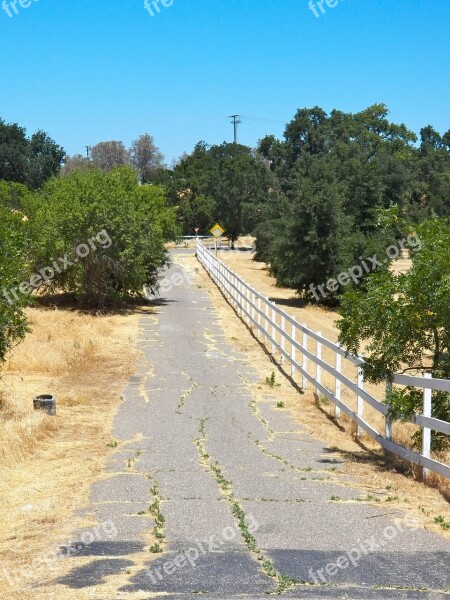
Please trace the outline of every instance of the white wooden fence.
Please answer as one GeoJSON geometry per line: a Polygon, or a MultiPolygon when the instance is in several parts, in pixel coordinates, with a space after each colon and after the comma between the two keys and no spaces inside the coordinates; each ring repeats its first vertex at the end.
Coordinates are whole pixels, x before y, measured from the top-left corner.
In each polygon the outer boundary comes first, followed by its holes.
{"type": "Polygon", "coordinates": [[[252,329],[273,355],[280,353],[281,363],[290,362],[291,377],[295,378],[297,371],[301,376],[301,386],[304,390],[310,382],[318,394],[334,402],[336,418],[343,412],[358,425],[358,434],[364,431],[387,451],[423,467],[424,478],[430,470],[450,479],[450,466],[431,458],[431,431],[450,435],[450,423],[433,418],[431,409],[433,390],[450,392],[450,380],[433,379],[430,373],[421,378],[398,374],[394,380],[395,384],[423,389],[423,414],[415,416],[411,421],[423,429],[422,453],[415,452],[393,441],[393,423],[389,414],[389,406],[378,400],[366,390],[363,371],[364,359],[349,353],[342,347],[302,324],[249,285],[208,250],[198,239],[196,249],[198,259],[241,319],[252,329]],[[383,416],[385,425],[383,434],[365,420],[364,411],[366,403],[383,416]],[[349,392],[356,395],[356,410],[352,409],[343,398],[349,392]],[[354,382],[346,373],[345,363],[350,363],[357,372],[354,382]],[[323,357],[323,349],[333,356],[333,360],[327,362],[323,357]],[[324,371],[327,376],[328,386],[323,381],[324,371]]]}

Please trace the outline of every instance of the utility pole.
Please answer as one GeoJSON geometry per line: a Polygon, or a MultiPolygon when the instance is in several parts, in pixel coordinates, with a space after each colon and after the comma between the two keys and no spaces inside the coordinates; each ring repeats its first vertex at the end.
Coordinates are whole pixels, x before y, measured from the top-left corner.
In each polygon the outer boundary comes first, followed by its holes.
{"type": "Polygon", "coordinates": [[[90,156],[89,158],[90,149],[91,151],[91,146],[85,146],[86,150],[86,157],[89,161],[90,156]]]}
{"type": "Polygon", "coordinates": [[[242,121],[240,117],[240,115],[232,115],[228,117],[232,119],[232,121],[231,121],[234,127],[234,142],[236,145],[237,141],[237,128],[240,123],[242,123],[242,121]]]}

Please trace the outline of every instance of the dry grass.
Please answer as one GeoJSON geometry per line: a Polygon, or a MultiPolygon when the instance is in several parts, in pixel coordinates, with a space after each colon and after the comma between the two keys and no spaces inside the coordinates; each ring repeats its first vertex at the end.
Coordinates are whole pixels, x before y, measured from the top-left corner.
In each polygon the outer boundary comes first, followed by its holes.
{"type": "MultiPolygon", "coordinates": [[[[424,488],[423,484],[416,480],[410,466],[406,465],[401,472],[398,464],[387,463],[381,449],[367,435],[355,440],[356,429],[354,423],[343,415],[337,424],[334,418],[334,407],[315,395],[310,385],[303,394],[293,386],[289,378],[290,368],[285,372],[277,357],[271,357],[248,331],[247,327],[238,318],[204,270],[199,269],[196,283],[207,289],[218,311],[218,316],[228,339],[250,361],[262,378],[258,388],[250,387],[257,402],[270,402],[274,407],[281,400],[297,421],[314,437],[324,442],[348,459],[343,470],[344,474],[358,476],[368,490],[379,489],[384,490],[391,506],[410,510],[420,517],[424,526],[450,538],[450,534],[442,530],[434,522],[434,518],[441,515],[450,520],[449,502],[450,498],[450,481],[437,477],[432,477],[430,483],[436,487],[424,488]],[[270,387],[265,384],[266,377],[270,377],[274,370],[278,386],[270,387]]],[[[324,337],[336,341],[338,332],[333,322],[339,317],[336,312],[314,306],[301,307],[292,290],[277,288],[263,264],[253,262],[249,253],[227,255],[226,264],[257,289],[286,308],[287,312],[294,315],[301,322],[306,322],[310,328],[321,331],[324,337]]],[[[395,439],[400,443],[409,444],[415,426],[405,424],[396,424],[394,430],[395,439]]],[[[385,426],[382,417],[368,406],[364,417],[375,426],[385,426]]],[[[192,271],[197,261],[193,256],[178,256],[176,260],[192,271]]],[[[356,407],[356,399],[343,394],[343,398],[351,406],[356,407]]],[[[324,349],[323,358],[333,364],[334,359],[324,349]]],[[[323,374],[323,383],[331,388],[334,383],[323,374]]],[[[368,390],[379,395],[381,391],[368,386],[368,390]]],[[[355,378],[356,372],[345,371],[349,377],[355,378]]],[[[296,375],[295,381],[298,385],[302,380],[296,375]]]]}
{"type": "MultiPolygon", "coordinates": [[[[28,312],[34,329],[12,353],[1,373],[3,379],[0,414],[0,552],[3,567],[12,571],[48,550],[49,545],[70,540],[73,530],[93,524],[88,519],[73,515],[74,511],[88,505],[91,482],[102,476],[105,459],[112,450],[106,446],[111,439],[111,422],[121,400],[121,393],[134,366],[136,355],[135,347],[139,334],[139,310],[114,315],[98,316],[57,309],[32,309],[28,312]],[[57,397],[57,416],[53,418],[32,410],[32,398],[39,393],[51,393],[57,397]]],[[[24,584],[13,592],[0,572],[0,598],[37,598],[41,595],[24,584]]],[[[66,568],[63,560],[59,570],[66,568]]],[[[42,598],[54,597],[44,594],[42,598]]]]}
{"type": "Polygon", "coordinates": [[[105,351],[110,342],[103,343],[111,333],[113,321],[109,318],[83,315],[61,310],[29,309],[29,317],[33,331],[10,355],[1,373],[3,381],[1,388],[0,437],[2,441],[0,448],[0,464],[5,465],[12,465],[33,453],[37,443],[52,435],[58,428],[58,421],[32,409],[32,398],[39,393],[51,393],[57,396],[58,408],[93,402],[90,396],[81,394],[79,389],[72,387],[71,383],[79,377],[83,378],[97,368],[106,358],[105,351]]]}

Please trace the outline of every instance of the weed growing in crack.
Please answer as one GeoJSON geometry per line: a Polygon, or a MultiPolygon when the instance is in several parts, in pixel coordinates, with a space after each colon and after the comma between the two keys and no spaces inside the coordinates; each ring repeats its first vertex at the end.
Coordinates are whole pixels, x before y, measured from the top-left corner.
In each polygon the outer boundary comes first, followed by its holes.
{"type": "Polygon", "coordinates": [[[253,399],[249,404],[249,406],[253,414],[262,425],[269,435],[269,439],[273,439],[275,433],[271,428],[268,422],[261,416],[257,403],[255,399],[253,399]]]}
{"type": "Polygon", "coordinates": [[[162,553],[164,550],[162,545],[165,538],[165,518],[161,511],[161,504],[162,498],[157,484],[153,478],[149,477],[152,481],[153,485],[149,492],[155,497],[153,502],[149,507],[148,512],[153,516],[155,523],[152,533],[157,541],[150,548],[150,552],[155,553],[162,553]]]}
{"type": "Polygon", "coordinates": [[[196,446],[200,457],[200,463],[212,473],[222,491],[222,497],[230,503],[231,512],[237,520],[242,537],[247,548],[261,564],[262,571],[269,577],[275,580],[276,586],[269,594],[279,594],[296,584],[300,583],[278,572],[271,561],[263,553],[258,547],[256,539],[249,530],[248,521],[244,510],[238,500],[235,499],[232,487],[232,482],[226,479],[218,462],[213,462],[205,448],[206,436],[206,423],[207,419],[202,419],[199,426],[200,437],[193,440],[196,446]]]}
{"type": "MultiPolygon", "coordinates": [[[[292,464],[288,461],[282,457],[270,451],[258,440],[253,440],[255,444],[260,450],[264,454],[280,462],[291,469],[301,473],[308,472],[312,471],[312,468],[308,467],[309,468],[304,468],[298,467],[292,464]]],[[[250,434],[248,434],[249,439],[252,439],[250,434]]]]}
{"type": "Polygon", "coordinates": [[[186,400],[189,396],[198,386],[197,382],[193,382],[191,386],[187,391],[182,394],[180,398],[178,403],[176,412],[177,414],[181,414],[181,410],[184,406],[186,400]]]}

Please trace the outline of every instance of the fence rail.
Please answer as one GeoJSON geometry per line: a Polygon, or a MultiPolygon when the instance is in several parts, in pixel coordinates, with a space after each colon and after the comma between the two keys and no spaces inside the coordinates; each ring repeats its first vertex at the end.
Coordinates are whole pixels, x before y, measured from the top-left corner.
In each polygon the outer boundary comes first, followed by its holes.
{"type": "Polygon", "coordinates": [[[334,404],[336,417],[344,413],[357,424],[359,434],[364,431],[387,451],[423,467],[424,479],[432,471],[450,479],[450,466],[431,458],[431,439],[432,431],[450,435],[450,423],[432,418],[432,390],[450,392],[450,380],[433,379],[430,374],[420,377],[397,375],[394,379],[395,384],[423,389],[423,414],[414,416],[411,422],[422,428],[422,454],[393,442],[393,424],[387,404],[377,399],[366,390],[363,369],[364,357],[353,355],[340,346],[308,328],[252,287],[207,249],[198,239],[196,249],[198,259],[238,315],[255,333],[273,355],[279,353],[281,362],[290,364],[292,377],[299,373],[301,377],[301,386],[304,390],[310,383],[318,394],[324,396],[334,404]],[[366,403],[384,417],[384,433],[380,432],[363,417],[366,403]],[[342,397],[350,392],[356,396],[356,409],[351,408],[342,397]],[[345,373],[347,364],[356,370],[355,382],[345,373]],[[327,361],[323,356],[323,349],[334,358],[327,361]],[[324,373],[328,380],[326,385],[323,381],[324,373]]]}

